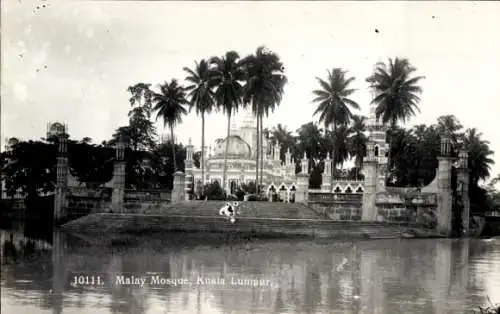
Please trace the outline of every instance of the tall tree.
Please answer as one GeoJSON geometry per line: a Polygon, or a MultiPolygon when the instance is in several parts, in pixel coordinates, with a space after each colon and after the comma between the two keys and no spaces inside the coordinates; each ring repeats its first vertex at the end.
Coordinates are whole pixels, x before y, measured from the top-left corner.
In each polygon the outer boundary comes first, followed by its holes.
{"type": "Polygon", "coordinates": [[[234,51],[230,51],[221,57],[212,57],[210,60],[213,82],[215,88],[214,92],[214,96],[217,106],[226,114],[228,119],[227,130],[227,136],[225,142],[224,164],[223,177],[223,187],[226,188],[227,166],[227,157],[230,132],[231,116],[234,112],[238,111],[239,107],[242,103],[243,88],[242,83],[245,79],[245,72],[239,59],[239,54],[234,51]]]}
{"type": "Polygon", "coordinates": [[[138,83],[128,87],[127,90],[131,95],[129,101],[132,108],[128,113],[129,121],[129,125],[120,127],[116,130],[108,144],[113,145],[117,143],[120,139],[124,140],[135,150],[153,150],[156,143],[157,130],[154,124],[151,120],[152,110],[152,93],[150,89],[150,84],[142,83],[138,83]]]}
{"type": "Polygon", "coordinates": [[[200,166],[201,170],[202,182],[204,185],[205,179],[204,171],[205,169],[205,114],[209,114],[213,110],[215,105],[214,96],[212,89],[213,80],[211,80],[211,73],[209,64],[206,60],[202,59],[199,63],[195,61],[195,67],[193,70],[186,67],[183,68],[188,74],[185,80],[192,84],[186,87],[186,88],[189,93],[188,95],[190,99],[190,111],[194,108],[197,114],[201,115],[202,124],[201,153],[201,164],[200,166]]]}
{"type": "Polygon", "coordinates": [[[454,115],[444,115],[437,118],[437,129],[441,135],[448,137],[452,141],[452,146],[456,147],[458,143],[460,136],[461,138],[463,126],[454,115]]]}
{"type": "Polygon", "coordinates": [[[253,112],[257,119],[257,140],[256,163],[256,182],[259,182],[259,168],[261,168],[261,174],[260,183],[258,186],[258,193],[262,182],[263,150],[263,116],[274,110],[279,104],[282,98],[284,86],[286,83],[286,78],[283,73],[284,67],[277,54],[269,51],[266,47],[261,46],[256,49],[255,53],[244,58],[242,62],[247,74],[246,83],[243,90],[245,103],[250,103],[253,112]]]}
{"type": "Polygon", "coordinates": [[[482,135],[475,127],[471,129],[467,129],[462,137],[465,150],[468,152],[469,168],[471,170],[470,175],[472,184],[477,186],[479,181],[487,179],[490,175],[491,167],[494,163],[494,160],[490,158],[494,153],[489,147],[489,141],[483,140],[482,135]]]}
{"type": "Polygon", "coordinates": [[[178,84],[177,79],[172,79],[170,83],[166,82],[159,86],[159,92],[153,92],[152,96],[152,100],[155,105],[153,110],[158,112],[156,119],[161,118],[163,119],[164,125],[170,128],[171,137],[173,145],[172,144],[172,149],[174,172],[177,171],[177,166],[175,148],[174,128],[180,123],[182,122],[182,117],[188,113],[184,106],[189,104],[186,98],[186,92],[184,87],[178,84]]]}
{"type": "Polygon", "coordinates": [[[278,126],[272,128],[270,139],[271,143],[273,146],[277,144],[281,146],[280,153],[280,160],[283,160],[286,153],[287,149],[293,150],[295,139],[291,131],[288,131],[285,127],[280,124],[276,125],[278,126]]]}
{"type": "Polygon", "coordinates": [[[366,117],[358,115],[354,115],[352,119],[352,123],[349,129],[348,145],[349,151],[350,156],[355,158],[356,178],[359,173],[359,171],[362,167],[363,158],[366,154],[366,150],[367,138],[365,134],[366,128],[365,121],[366,123],[366,117]]]}
{"type": "MultiPolygon", "coordinates": [[[[354,77],[346,78],[347,72],[339,68],[335,68],[331,71],[328,71],[327,81],[320,78],[316,78],[321,88],[312,92],[316,96],[312,101],[318,104],[317,108],[313,115],[319,114],[319,122],[324,124],[326,130],[329,126],[333,126],[332,134],[337,134],[337,129],[339,125],[348,125],[353,115],[351,109],[359,110],[359,106],[356,102],[349,98],[356,90],[348,87],[354,81],[354,77]]],[[[337,163],[336,157],[337,143],[334,142],[332,156],[333,161],[332,174],[332,179],[335,175],[335,171],[337,163]]]]}
{"type": "MultiPolygon", "coordinates": [[[[421,76],[411,77],[416,70],[410,63],[407,58],[397,58],[389,59],[387,64],[381,62],[377,63],[373,74],[366,79],[369,84],[374,96],[371,102],[377,106],[375,113],[378,120],[381,116],[381,120],[384,124],[389,123],[393,129],[399,121],[406,122],[409,117],[414,116],[419,109],[418,104],[421,101],[418,95],[423,91],[418,84],[423,77],[421,76]]],[[[393,168],[391,162],[391,154],[388,155],[389,163],[389,169],[393,168]]]]}

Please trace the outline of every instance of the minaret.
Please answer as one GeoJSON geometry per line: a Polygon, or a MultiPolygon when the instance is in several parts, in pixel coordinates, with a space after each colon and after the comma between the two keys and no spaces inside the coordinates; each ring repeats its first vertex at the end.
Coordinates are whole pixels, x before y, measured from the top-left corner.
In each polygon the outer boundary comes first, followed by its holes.
{"type": "Polygon", "coordinates": [[[190,200],[190,197],[193,191],[194,185],[193,168],[194,164],[193,155],[193,146],[191,140],[189,137],[189,141],[187,146],[186,147],[186,153],[185,174],[185,180],[184,193],[185,199],[186,201],[190,200]]]}
{"type": "Polygon", "coordinates": [[[362,221],[375,221],[377,218],[378,210],[377,212],[376,204],[378,163],[374,151],[374,142],[369,138],[367,145],[367,155],[363,161],[363,173],[365,178],[364,181],[364,190],[362,198],[362,221]]]}
{"type": "Polygon", "coordinates": [[[194,148],[192,144],[191,138],[189,138],[188,145],[186,145],[186,161],[185,166],[186,172],[194,170],[193,169],[194,162],[193,157],[193,152],[194,148]]]}
{"type": "Polygon", "coordinates": [[[257,149],[257,124],[256,126],[257,121],[250,108],[245,110],[244,118],[238,135],[250,145],[253,157],[256,155],[257,149]]]}
{"type": "Polygon", "coordinates": [[[309,174],[309,163],[307,157],[306,152],[304,152],[304,155],[301,161],[301,173],[308,174],[309,174]]]}
{"type": "Polygon", "coordinates": [[[385,183],[388,171],[387,166],[387,157],[389,149],[389,146],[386,142],[386,134],[387,128],[376,116],[376,104],[370,104],[370,113],[369,118],[367,124],[367,129],[369,132],[368,141],[373,143],[372,151],[374,160],[377,164],[377,170],[376,179],[378,193],[385,190],[385,183]]]}
{"type": "Polygon", "coordinates": [[[325,160],[324,169],[322,176],[322,181],[321,190],[326,192],[330,192],[331,191],[332,183],[331,179],[332,169],[332,162],[329,151],[325,160]]]}
{"type": "Polygon", "coordinates": [[[276,143],[274,149],[274,160],[279,163],[281,162],[280,157],[280,147],[279,143],[276,143]]]}
{"type": "Polygon", "coordinates": [[[290,148],[288,148],[285,154],[285,167],[286,165],[288,167],[292,165],[292,158],[290,150],[290,148]]]}

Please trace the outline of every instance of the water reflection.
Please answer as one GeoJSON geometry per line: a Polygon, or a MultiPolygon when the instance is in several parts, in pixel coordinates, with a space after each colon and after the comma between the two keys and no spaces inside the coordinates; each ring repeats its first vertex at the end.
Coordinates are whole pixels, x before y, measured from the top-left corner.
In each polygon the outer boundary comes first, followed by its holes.
{"type": "Polygon", "coordinates": [[[252,241],[249,246],[246,242],[205,236],[194,239],[185,235],[167,234],[122,241],[126,246],[101,246],[89,243],[94,241],[54,231],[51,242],[27,237],[22,231],[2,230],[2,309],[4,313],[60,313],[75,311],[79,313],[434,313],[461,313],[487,303],[486,296],[500,303],[500,242],[476,240],[393,240],[323,243],[300,241],[252,241]],[[165,278],[188,278],[194,283],[200,278],[225,278],[225,284],[202,285],[138,286],[117,285],[113,282],[117,275],[149,276],[149,272],[161,273],[165,278]],[[105,285],[77,287],[70,285],[74,275],[103,276],[105,285]],[[231,279],[253,278],[271,281],[272,286],[231,286],[231,279]]]}

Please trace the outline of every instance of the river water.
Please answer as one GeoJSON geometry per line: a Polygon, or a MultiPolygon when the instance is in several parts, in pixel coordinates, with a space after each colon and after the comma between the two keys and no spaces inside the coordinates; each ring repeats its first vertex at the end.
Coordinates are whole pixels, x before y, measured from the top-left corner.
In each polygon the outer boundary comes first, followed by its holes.
{"type": "Polygon", "coordinates": [[[474,239],[336,241],[322,242],[291,240],[251,240],[232,237],[217,238],[206,235],[168,234],[145,236],[105,243],[110,238],[106,235],[99,239],[65,234],[55,231],[43,236],[28,232],[24,226],[1,230],[2,256],[1,301],[2,313],[79,313],[86,314],[109,313],[348,313],[381,313],[385,314],[412,313],[473,313],[478,307],[500,302],[500,240],[493,239],[487,240],[474,239]]]}

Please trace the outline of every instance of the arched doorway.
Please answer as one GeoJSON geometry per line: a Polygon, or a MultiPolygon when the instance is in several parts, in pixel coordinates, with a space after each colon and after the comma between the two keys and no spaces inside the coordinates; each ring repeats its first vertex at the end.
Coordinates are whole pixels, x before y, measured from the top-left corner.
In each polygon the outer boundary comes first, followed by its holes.
{"type": "Polygon", "coordinates": [[[292,186],[289,193],[289,201],[290,203],[294,203],[295,201],[295,196],[296,190],[295,186],[292,186]]]}
{"type": "Polygon", "coordinates": [[[235,180],[231,180],[230,183],[230,194],[232,194],[236,193],[237,185],[236,181],[235,180]]]}
{"type": "Polygon", "coordinates": [[[274,201],[274,199],[275,199],[277,195],[275,186],[273,185],[271,185],[268,190],[268,197],[270,201],[274,201]]]}
{"type": "Polygon", "coordinates": [[[277,201],[282,202],[286,202],[287,200],[287,188],[283,185],[282,184],[279,190],[279,197],[277,201]]]}

